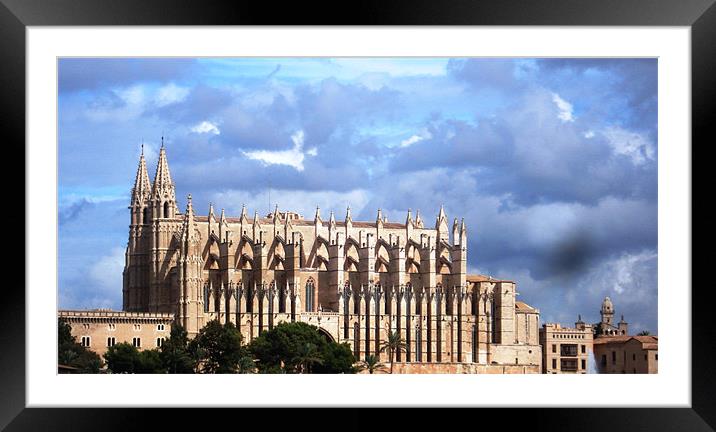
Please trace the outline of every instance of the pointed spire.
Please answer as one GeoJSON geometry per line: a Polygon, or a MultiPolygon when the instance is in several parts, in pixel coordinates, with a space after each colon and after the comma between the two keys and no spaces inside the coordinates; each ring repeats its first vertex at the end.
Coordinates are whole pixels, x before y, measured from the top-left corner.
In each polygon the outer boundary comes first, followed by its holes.
{"type": "Polygon", "coordinates": [[[423,220],[422,219],[420,215],[420,211],[419,208],[416,212],[415,225],[419,228],[424,228],[423,220]]]}
{"type": "Polygon", "coordinates": [[[413,223],[411,209],[409,208],[407,213],[406,222],[406,226],[408,225],[412,225],[413,223]]]}
{"type": "Polygon", "coordinates": [[[255,210],[253,221],[254,225],[258,225],[259,223],[258,211],[255,210]]]}
{"type": "Polygon", "coordinates": [[[214,213],[214,209],[213,204],[211,201],[209,204],[209,212],[208,216],[210,220],[213,219],[215,220],[214,213]]]}
{"type": "Polygon", "coordinates": [[[245,204],[242,204],[242,208],[241,212],[240,217],[247,217],[247,212],[245,204]]]}
{"type": "Polygon", "coordinates": [[[463,235],[466,233],[466,227],[465,220],[463,217],[461,220],[460,230],[460,234],[463,235]]]}
{"type": "Polygon", "coordinates": [[[195,224],[194,217],[194,212],[192,202],[192,198],[191,194],[188,194],[187,199],[187,204],[186,211],[184,215],[184,219],[182,227],[182,231],[184,236],[189,237],[193,236],[194,232],[193,228],[195,224]]]}
{"type": "Polygon", "coordinates": [[[379,207],[377,214],[376,222],[383,222],[383,218],[382,211],[379,207]]]}
{"type": "Polygon", "coordinates": [[[132,190],[132,204],[145,201],[151,193],[151,188],[147,171],[143,149],[144,147],[142,143],[142,148],[136,176],[134,186],[132,190]]]}
{"type": "Polygon", "coordinates": [[[322,222],[322,220],[320,214],[320,207],[318,206],[317,205],[315,214],[314,219],[314,221],[315,223],[322,222]]]}
{"type": "Polygon", "coordinates": [[[223,207],[221,210],[220,220],[222,224],[226,224],[227,222],[225,214],[225,210],[223,207]]]}
{"type": "Polygon", "coordinates": [[[276,204],[275,207],[273,214],[274,224],[277,224],[279,220],[279,217],[278,204],[276,204]]]}
{"type": "Polygon", "coordinates": [[[174,200],[174,185],[171,178],[170,172],[162,136],[162,146],[160,150],[153,186],[153,192],[155,196],[161,196],[167,193],[171,195],[170,199],[174,200]]]}
{"type": "Polygon", "coordinates": [[[335,218],[333,210],[331,210],[330,214],[329,223],[333,225],[335,225],[335,218]]]}
{"type": "Polygon", "coordinates": [[[445,215],[444,205],[441,205],[439,213],[437,218],[439,219],[437,220],[443,220],[443,219],[447,220],[446,213],[445,215]]]}
{"type": "Polygon", "coordinates": [[[347,208],[345,220],[346,224],[347,223],[351,221],[352,221],[351,210],[350,205],[348,205],[347,208]]]}

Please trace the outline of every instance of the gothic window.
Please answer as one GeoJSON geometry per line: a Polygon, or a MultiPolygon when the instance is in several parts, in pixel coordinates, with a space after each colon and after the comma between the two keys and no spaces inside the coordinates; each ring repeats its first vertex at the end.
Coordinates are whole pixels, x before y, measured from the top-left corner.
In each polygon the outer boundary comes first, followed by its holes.
{"type": "Polygon", "coordinates": [[[169,216],[169,202],[165,202],[163,208],[163,216],[164,218],[168,218],[169,216]]]}
{"type": "Polygon", "coordinates": [[[157,338],[156,341],[156,347],[161,347],[163,344],[164,338],[157,338]]]}
{"type": "Polygon", "coordinates": [[[491,338],[491,342],[493,343],[497,343],[496,330],[496,309],[494,300],[490,302],[490,312],[491,338]]]}
{"type": "Polygon", "coordinates": [[[90,347],[91,345],[91,340],[90,336],[82,336],[81,339],[81,345],[84,347],[90,347]]]}
{"type": "Polygon", "coordinates": [[[423,361],[422,360],[422,330],[420,326],[419,325],[416,329],[416,360],[419,362],[423,361]]]}
{"type": "Polygon", "coordinates": [[[107,340],[107,347],[111,347],[115,345],[115,337],[108,337],[107,340]]]}
{"type": "Polygon", "coordinates": [[[157,327],[157,331],[164,331],[165,329],[165,325],[163,324],[158,324],[157,327]]]}
{"type": "Polygon", "coordinates": [[[314,300],[315,288],[313,279],[310,277],[306,283],[305,290],[306,299],[305,301],[306,307],[306,311],[313,312],[314,310],[314,300]]]}
{"type": "Polygon", "coordinates": [[[286,297],[287,293],[286,292],[286,288],[282,286],[279,290],[279,308],[278,312],[281,313],[285,313],[286,311],[286,297]]]}
{"type": "Polygon", "coordinates": [[[354,323],[354,336],[353,334],[354,342],[354,356],[359,359],[360,349],[360,328],[358,322],[354,323]]]}
{"type": "Polygon", "coordinates": [[[133,346],[138,348],[141,347],[141,338],[137,337],[134,337],[133,340],[133,346]]]}
{"type": "Polygon", "coordinates": [[[143,211],[143,218],[142,223],[145,224],[149,223],[150,215],[150,209],[147,207],[145,207],[143,211]]]}
{"type": "Polygon", "coordinates": [[[206,285],[204,287],[204,312],[207,313],[209,312],[209,287],[210,286],[206,285]]]}
{"type": "Polygon", "coordinates": [[[477,333],[477,329],[476,325],[472,325],[472,361],[475,363],[479,362],[478,361],[478,348],[477,333]]]}

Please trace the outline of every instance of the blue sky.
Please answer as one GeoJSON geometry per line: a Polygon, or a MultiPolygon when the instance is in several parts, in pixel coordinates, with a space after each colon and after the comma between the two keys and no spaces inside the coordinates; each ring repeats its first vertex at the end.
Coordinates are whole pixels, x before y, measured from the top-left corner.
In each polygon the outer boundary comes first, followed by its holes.
{"type": "Polygon", "coordinates": [[[209,201],[237,216],[242,204],[266,214],[269,210],[268,187],[273,203],[312,218],[316,205],[342,218],[349,203],[355,219],[374,220],[379,206],[391,221],[403,221],[408,208],[419,211],[431,225],[442,203],[450,217],[465,217],[469,233],[468,270],[517,281],[520,299],[541,309],[542,321],[573,323],[578,316],[596,323],[601,299],[608,294],[634,330],[657,332],[657,61],[653,59],[313,58],[247,58],[243,59],[61,59],[59,63],[59,299],[61,308],[121,307],[121,276],[128,233],[130,193],[142,142],[152,178],[163,133],[180,208],[190,192],[199,213],[207,213],[209,201]]]}

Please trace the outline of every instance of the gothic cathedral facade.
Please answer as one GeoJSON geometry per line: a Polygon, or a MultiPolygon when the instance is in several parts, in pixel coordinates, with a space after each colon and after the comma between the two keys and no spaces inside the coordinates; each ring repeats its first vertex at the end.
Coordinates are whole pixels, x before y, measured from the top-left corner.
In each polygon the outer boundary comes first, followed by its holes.
{"type": "Polygon", "coordinates": [[[378,209],[375,221],[353,221],[349,207],[342,221],[337,221],[332,211],[325,221],[317,208],[312,221],[294,212],[275,210],[261,218],[256,211],[250,218],[244,206],[239,217],[227,217],[223,209],[217,217],[211,204],[205,217],[197,214],[189,194],[184,212],[180,212],[165,150],[162,144],[153,183],[149,178],[143,153],[140,159],[130,204],[131,218],[123,279],[123,310],[129,312],[171,313],[192,337],[211,319],[234,323],[247,341],[283,321],[300,321],[315,325],[331,340],[349,343],[358,360],[371,353],[386,358],[379,348],[390,332],[398,332],[406,343],[406,351],[398,354],[398,363],[468,363],[488,365],[531,365],[541,369],[541,350],[538,337],[539,311],[517,300],[516,283],[467,273],[467,230],[464,220],[454,219],[451,231],[444,209],[440,208],[433,229],[426,226],[419,212],[408,211],[404,223],[389,222],[378,209]]]}

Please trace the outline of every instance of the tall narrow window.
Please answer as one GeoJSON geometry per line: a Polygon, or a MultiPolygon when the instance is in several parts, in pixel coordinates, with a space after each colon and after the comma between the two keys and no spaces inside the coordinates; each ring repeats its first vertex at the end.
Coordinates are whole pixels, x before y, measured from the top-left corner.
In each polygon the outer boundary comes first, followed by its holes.
{"type": "Polygon", "coordinates": [[[354,355],[356,359],[358,359],[360,354],[360,327],[358,323],[356,323],[358,322],[354,323],[354,332],[353,336],[354,340],[354,355]]]}
{"type": "Polygon", "coordinates": [[[207,313],[208,313],[209,309],[209,287],[210,286],[206,285],[204,287],[204,300],[203,298],[204,304],[204,312],[207,313]]]}
{"type": "Polygon", "coordinates": [[[313,278],[309,278],[307,282],[305,287],[306,303],[306,311],[310,312],[314,312],[314,300],[315,290],[313,278]]]}
{"type": "Polygon", "coordinates": [[[169,216],[169,203],[167,202],[164,203],[163,212],[163,216],[164,218],[168,218],[169,216]]]}
{"type": "Polygon", "coordinates": [[[416,360],[419,362],[423,361],[422,360],[422,335],[421,326],[416,327],[416,360]]]}
{"type": "Polygon", "coordinates": [[[490,316],[491,338],[491,342],[493,343],[497,343],[496,330],[496,312],[495,314],[496,310],[494,299],[490,302],[490,316]]]}
{"type": "Polygon", "coordinates": [[[477,332],[477,326],[473,324],[472,329],[472,361],[477,364],[478,358],[478,353],[477,332]]]}
{"type": "Polygon", "coordinates": [[[150,209],[147,207],[145,207],[143,211],[143,218],[142,223],[145,224],[149,223],[150,219],[150,209]]]}

